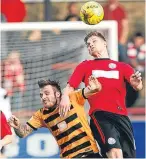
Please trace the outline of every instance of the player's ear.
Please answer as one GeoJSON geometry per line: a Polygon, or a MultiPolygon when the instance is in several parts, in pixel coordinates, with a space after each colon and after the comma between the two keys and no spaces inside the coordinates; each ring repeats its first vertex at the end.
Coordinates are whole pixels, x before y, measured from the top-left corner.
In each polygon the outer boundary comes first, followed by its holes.
{"type": "Polygon", "coordinates": [[[60,97],[61,93],[60,95],[60,92],[56,92],[56,97],[60,97]]]}

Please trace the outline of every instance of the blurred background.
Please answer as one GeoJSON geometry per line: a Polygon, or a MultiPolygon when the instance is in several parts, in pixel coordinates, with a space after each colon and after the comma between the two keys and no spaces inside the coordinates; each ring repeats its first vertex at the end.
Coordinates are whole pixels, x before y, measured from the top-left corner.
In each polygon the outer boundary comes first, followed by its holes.
{"type": "MultiPolygon", "coordinates": [[[[145,43],[145,0],[97,0],[104,8],[105,15],[103,21],[96,26],[89,26],[80,21],[79,13],[81,6],[87,1],[83,0],[1,0],[1,68],[0,110],[1,110],[6,114],[7,120],[13,113],[25,123],[35,111],[42,107],[40,102],[39,93],[39,88],[37,84],[37,81],[43,78],[49,78],[59,80],[62,88],[64,88],[70,75],[78,63],[82,61],[90,58],[83,40],[86,34],[92,30],[98,30],[104,34],[108,41],[108,49],[112,59],[122,61],[127,63],[142,73],[144,88],[141,92],[135,92],[127,82],[127,92],[126,101],[130,118],[134,127],[134,131],[137,149],[137,158],[145,158],[145,54],[146,50],[145,43]],[[4,89],[7,91],[6,96],[2,93],[4,89]]],[[[16,137],[14,142],[6,147],[5,146],[4,155],[8,157],[17,157],[24,158],[33,157],[37,158],[42,157],[58,157],[59,150],[54,139],[46,129],[41,129],[25,139],[20,139],[16,137]]],[[[88,103],[86,103],[86,110],[88,113],[88,103]]]]}

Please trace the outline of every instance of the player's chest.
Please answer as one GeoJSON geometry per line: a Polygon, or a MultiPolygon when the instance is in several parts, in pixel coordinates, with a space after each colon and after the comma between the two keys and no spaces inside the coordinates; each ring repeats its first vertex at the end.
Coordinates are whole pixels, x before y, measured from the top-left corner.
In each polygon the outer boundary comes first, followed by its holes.
{"type": "Polygon", "coordinates": [[[49,114],[46,114],[43,118],[44,123],[46,127],[50,129],[53,133],[57,134],[64,131],[70,127],[71,127],[71,125],[78,121],[79,123],[79,119],[77,114],[73,106],[71,106],[71,110],[70,111],[67,115],[66,117],[61,117],[59,114],[58,110],[53,112],[49,114]]]}
{"type": "Polygon", "coordinates": [[[121,85],[123,82],[123,78],[122,71],[115,65],[117,64],[111,63],[108,64],[104,65],[96,65],[88,67],[84,76],[84,80],[83,83],[84,81],[86,85],[88,85],[89,77],[89,76],[93,75],[95,77],[101,82],[105,85],[107,84],[108,86],[110,82],[112,86],[113,85],[121,85]]]}

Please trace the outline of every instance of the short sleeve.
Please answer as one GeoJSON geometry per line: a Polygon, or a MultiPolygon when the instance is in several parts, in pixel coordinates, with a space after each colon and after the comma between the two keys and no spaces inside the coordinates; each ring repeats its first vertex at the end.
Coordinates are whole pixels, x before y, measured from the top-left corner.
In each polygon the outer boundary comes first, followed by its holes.
{"type": "Polygon", "coordinates": [[[85,99],[83,96],[82,92],[84,92],[82,90],[78,90],[73,92],[70,94],[70,97],[71,103],[76,103],[77,105],[84,106],[86,100],[85,99]]]}
{"type": "Polygon", "coordinates": [[[135,72],[133,68],[129,65],[125,63],[123,63],[124,79],[125,78],[130,84],[130,79],[131,75],[135,72]]]}
{"type": "Polygon", "coordinates": [[[44,126],[43,121],[41,117],[41,111],[39,110],[35,113],[34,114],[27,122],[27,123],[32,129],[37,130],[37,128],[45,127],[44,126]]]}
{"type": "Polygon", "coordinates": [[[73,73],[69,79],[68,82],[69,83],[71,87],[76,88],[78,87],[81,82],[82,82],[84,78],[85,72],[86,66],[85,68],[86,62],[85,61],[83,62],[76,67],[73,73]]]}
{"type": "Polygon", "coordinates": [[[5,137],[7,135],[11,135],[12,134],[11,129],[7,122],[5,115],[4,116],[3,112],[0,113],[1,121],[0,122],[2,126],[1,127],[1,137],[0,135],[1,139],[5,137]]]}

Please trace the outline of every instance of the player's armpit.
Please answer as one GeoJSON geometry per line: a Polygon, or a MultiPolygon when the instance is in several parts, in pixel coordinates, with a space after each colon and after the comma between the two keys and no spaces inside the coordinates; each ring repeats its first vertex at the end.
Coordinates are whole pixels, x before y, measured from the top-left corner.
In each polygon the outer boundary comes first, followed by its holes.
{"type": "Polygon", "coordinates": [[[21,138],[23,138],[27,136],[33,132],[33,128],[32,128],[27,124],[24,125],[20,124],[18,128],[19,129],[14,128],[16,135],[20,137],[21,138]]]}

